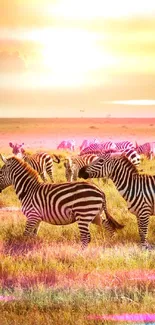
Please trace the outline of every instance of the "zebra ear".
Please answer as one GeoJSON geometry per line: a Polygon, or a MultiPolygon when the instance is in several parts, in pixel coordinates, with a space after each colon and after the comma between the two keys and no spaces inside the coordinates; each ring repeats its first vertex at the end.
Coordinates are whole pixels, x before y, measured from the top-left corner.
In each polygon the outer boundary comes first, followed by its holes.
{"type": "Polygon", "coordinates": [[[13,147],[13,143],[11,142],[9,142],[9,145],[12,149],[13,147]]]}
{"type": "Polygon", "coordinates": [[[137,141],[135,141],[135,148],[137,149],[139,147],[137,141]]]}
{"type": "Polygon", "coordinates": [[[7,163],[7,159],[1,154],[0,155],[0,159],[6,164],[7,163]]]}

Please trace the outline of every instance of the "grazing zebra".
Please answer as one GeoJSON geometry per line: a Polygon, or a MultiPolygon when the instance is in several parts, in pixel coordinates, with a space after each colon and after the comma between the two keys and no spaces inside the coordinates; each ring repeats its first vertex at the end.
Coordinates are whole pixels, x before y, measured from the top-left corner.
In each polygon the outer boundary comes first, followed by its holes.
{"type": "MultiPolygon", "coordinates": [[[[134,165],[139,166],[139,165],[141,161],[140,155],[137,153],[136,149],[132,148],[126,148],[128,149],[120,150],[120,153],[124,153],[126,156],[134,165]]],[[[105,150],[98,146],[99,147],[93,148],[95,149],[91,148],[91,150],[88,150],[90,154],[91,153],[99,156],[105,153],[119,152],[115,150],[117,149],[115,149],[105,150]]],[[[81,156],[82,158],[82,155],[81,156]]]]}
{"type": "Polygon", "coordinates": [[[99,143],[99,142],[96,138],[92,141],[84,139],[86,140],[83,140],[83,141],[80,147],[79,146],[80,152],[84,149],[88,147],[92,144],[99,143]]]}
{"type": "Polygon", "coordinates": [[[136,215],[138,223],[139,233],[141,241],[141,245],[149,248],[146,238],[148,229],[149,219],[150,215],[155,215],[155,175],[153,176],[145,174],[139,174],[137,168],[128,160],[126,156],[122,155],[119,153],[114,153],[110,154],[105,154],[99,157],[96,161],[92,162],[89,166],[82,167],[79,172],[79,176],[85,179],[90,178],[104,177],[105,176],[111,178],[119,192],[127,202],[128,208],[130,212],[136,215]]]}
{"type": "Polygon", "coordinates": [[[115,142],[116,147],[117,151],[122,150],[130,149],[134,149],[134,146],[132,142],[128,141],[122,141],[118,142],[115,142]]]}
{"type": "Polygon", "coordinates": [[[155,156],[155,142],[149,142],[145,143],[141,145],[138,145],[136,142],[136,148],[137,152],[141,155],[143,154],[144,155],[149,159],[150,159],[154,158],[152,157],[155,156]]]}
{"type": "Polygon", "coordinates": [[[65,159],[64,165],[65,169],[65,173],[66,179],[68,182],[77,181],[78,176],[78,172],[81,167],[85,165],[89,165],[90,163],[98,158],[98,156],[94,154],[86,154],[88,155],[78,156],[72,156],[65,159]]]}
{"type": "Polygon", "coordinates": [[[116,145],[112,142],[111,141],[103,143],[99,143],[89,144],[91,145],[87,147],[80,152],[80,156],[84,155],[85,154],[99,153],[106,150],[114,150],[116,149],[116,145]]]}
{"type": "Polygon", "coordinates": [[[36,235],[41,221],[45,221],[54,225],[65,225],[77,222],[79,229],[83,248],[87,246],[90,241],[90,237],[89,226],[91,222],[97,224],[102,224],[101,212],[104,211],[108,222],[104,226],[112,232],[117,228],[122,228],[123,226],[118,223],[107,211],[105,195],[97,186],[85,182],[65,183],[58,184],[44,183],[40,182],[36,171],[28,164],[15,156],[7,159],[2,158],[5,163],[0,170],[0,192],[8,186],[13,185],[16,193],[22,205],[22,211],[27,218],[27,220],[24,235],[36,235]]]}
{"type": "Polygon", "coordinates": [[[48,154],[44,152],[37,153],[35,154],[31,154],[31,155],[27,153],[26,152],[23,147],[24,143],[20,144],[14,144],[11,142],[10,141],[9,145],[12,149],[12,153],[17,156],[19,156],[25,160],[25,161],[31,165],[31,167],[35,169],[38,173],[44,182],[46,182],[47,181],[46,174],[48,174],[50,178],[51,182],[54,182],[53,177],[53,160],[55,163],[59,163],[60,161],[60,160],[57,155],[53,154],[56,160],[55,160],[48,154]]]}
{"type": "Polygon", "coordinates": [[[65,140],[61,142],[57,147],[57,149],[68,149],[72,151],[75,151],[75,140],[66,140],[68,141],[65,140]]]}

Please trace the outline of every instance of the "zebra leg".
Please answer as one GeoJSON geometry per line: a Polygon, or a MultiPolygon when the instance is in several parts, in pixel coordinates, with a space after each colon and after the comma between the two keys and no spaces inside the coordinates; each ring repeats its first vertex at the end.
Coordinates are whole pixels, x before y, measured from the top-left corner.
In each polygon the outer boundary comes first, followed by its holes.
{"type": "Polygon", "coordinates": [[[137,217],[138,225],[138,227],[140,238],[142,248],[150,249],[150,245],[148,243],[146,238],[147,236],[149,221],[149,216],[151,216],[147,214],[143,215],[145,214],[142,215],[142,214],[137,217]]]}
{"type": "Polygon", "coordinates": [[[36,236],[37,236],[39,228],[40,222],[35,226],[35,228],[33,230],[33,235],[36,236]]]}
{"type": "Polygon", "coordinates": [[[47,172],[52,183],[54,183],[53,174],[52,175],[52,170],[47,172]]]}
{"type": "Polygon", "coordinates": [[[104,227],[108,232],[110,236],[110,238],[113,238],[115,234],[115,230],[114,229],[110,223],[108,219],[102,219],[102,224],[104,227]]]}
{"type": "Polygon", "coordinates": [[[86,224],[86,220],[84,221],[81,219],[77,217],[76,220],[78,224],[79,229],[81,238],[82,246],[81,248],[84,249],[87,247],[91,240],[91,237],[89,229],[89,223],[91,222],[87,222],[86,224]]]}
{"type": "Polygon", "coordinates": [[[73,172],[73,181],[77,181],[78,175],[78,169],[74,169],[73,172]]]}
{"type": "Polygon", "coordinates": [[[37,220],[34,218],[30,218],[26,221],[26,225],[25,230],[23,235],[26,236],[36,236],[38,231],[39,225],[41,221],[42,220],[37,220]]]}
{"type": "Polygon", "coordinates": [[[72,172],[71,168],[66,168],[65,175],[67,182],[72,182],[72,172]]]}
{"type": "Polygon", "coordinates": [[[44,170],[40,175],[40,176],[43,181],[43,182],[47,182],[47,179],[45,175],[45,174],[44,170]]]}
{"type": "MultiPolygon", "coordinates": [[[[53,166],[48,166],[48,169],[46,166],[46,172],[48,175],[52,183],[54,183],[53,174],[53,166]]],[[[44,172],[44,176],[45,178],[45,174],[44,172]]]]}

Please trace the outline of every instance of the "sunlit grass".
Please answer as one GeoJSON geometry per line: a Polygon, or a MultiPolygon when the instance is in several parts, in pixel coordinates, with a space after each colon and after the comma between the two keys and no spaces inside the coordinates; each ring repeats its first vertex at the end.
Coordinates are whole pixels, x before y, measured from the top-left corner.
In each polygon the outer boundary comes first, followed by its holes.
{"type": "MultiPolygon", "coordinates": [[[[0,305],[1,325],[16,325],[75,324],[101,324],[100,320],[88,320],[89,315],[96,315],[126,313],[155,313],[155,251],[142,251],[139,246],[140,242],[136,217],[128,212],[126,203],[116,189],[111,180],[106,183],[101,180],[101,187],[106,195],[108,209],[110,213],[116,220],[126,226],[117,232],[114,239],[111,239],[106,231],[94,225],[90,225],[91,242],[88,248],[82,252],[79,232],[77,224],[57,227],[46,223],[41,223],[37,238],[24,238],[23,233],[26,219],[21,211],[5,211],[5,207],[21,207],[12,187],[7,188],[0,196],[0,205],[4,208],[0,210],[0,305]]],[[[62,159],[61,164],[54,164],[54,178],[56,182],[65,182],[63,160],[67,152],[60,155],[62,159]]],[[[155,162],[144,159],[140,167],[145,173],[155,174],[154,170],[155,162]]],[[[150,243],[155,243],[155,218],[151,217],[149,226],[148,239],[150,243]]],[[[113,324],[113,321],[104,321],[104,324],[113,324]]],[[[97,179],[93,182],[98,185],[97,179]]]]}

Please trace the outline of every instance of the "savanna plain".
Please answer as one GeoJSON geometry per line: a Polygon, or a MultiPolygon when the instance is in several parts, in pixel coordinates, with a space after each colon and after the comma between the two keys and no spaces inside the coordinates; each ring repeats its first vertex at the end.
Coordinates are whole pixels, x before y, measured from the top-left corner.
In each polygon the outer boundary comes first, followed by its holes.
{"type": "MultiPolygon", "coordinates": [[[[155,314],[155,250],[148,251],[140,249],[140,241],[136,217],[128,212],[126,203],[120,195],[110,179],[107,183],[101,179],[100,186],[106,195],[108,209],[111,215],[119,222],[125,225],[123,229],[118,231],[112,240],[104,228],[102,229],[92,224],[90,228],[91,236],[91,242],[85,251],[80,252],[80,237],[77,225],[61,226],[53,226],[42,222],[37,238],[24,239],[23,234],[26,219],[20,210],[21,206],[12,186],[6,189],[0,194],[0,325],[38,325],[55,324],[59,325],[78,324],[115,324],[110,320],[104,320],[99,317],[103,315],[125,314],[155,314]]],[[[113,140],[130,140],[142,143],[149,141],[155,141],[155,119],[114,119],[0,119],[0,152],[7,157],[11,155],[10,141],[20,143],[24,142],[29,152],[44,151],[58,154],[62,161],[54,166],[54,180],[59,183],[65,181],[63,158],[70,152],[57,150],[56,148],[60,141],[67,139],[76,139],[76,153],[78,153],[78,148],[84,139],[92,139],[97,138],[103,141],[113,140]]],[[[150,161],[143,157],[140,168],[146,173],[155,175],[155,159],[150,161]]],[[[155,217],[151,216],[149,225],[148,238],[150,243],[155,244],[155,217]]],[[[138,324],[127,320],[122,324],[138,324]]],[[[141,325],[146,323],[141,319],[141,325]]],[[[96,178],[93,182],[98,185],[96,178]]],[[[4,163],[0,161],[0,167],[4,163]]]]}

